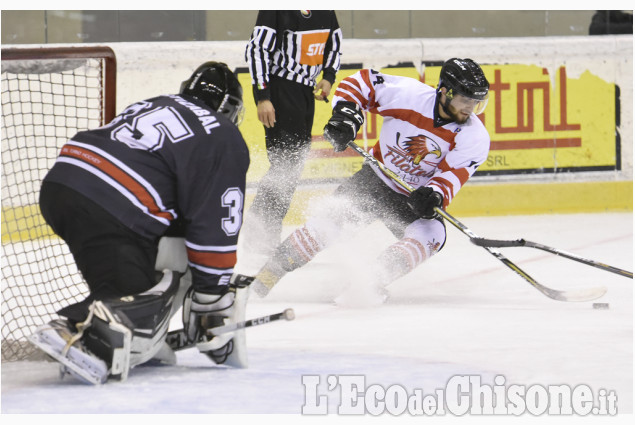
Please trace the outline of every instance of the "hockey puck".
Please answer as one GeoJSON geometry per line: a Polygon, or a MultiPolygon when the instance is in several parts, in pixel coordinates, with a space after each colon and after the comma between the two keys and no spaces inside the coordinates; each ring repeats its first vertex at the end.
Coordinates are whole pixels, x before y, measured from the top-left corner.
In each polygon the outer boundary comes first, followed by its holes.
{"type": "Polygon", "coordinates": [[[592,307],[594,308],[592,309],[609,309],[609,304],[607,303],[593,303],[592,307]]]}

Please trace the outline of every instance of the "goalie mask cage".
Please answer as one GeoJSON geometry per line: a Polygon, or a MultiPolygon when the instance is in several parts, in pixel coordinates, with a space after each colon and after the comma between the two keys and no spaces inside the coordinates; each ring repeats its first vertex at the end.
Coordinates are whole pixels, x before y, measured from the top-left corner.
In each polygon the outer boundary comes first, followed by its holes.
{"type": "Polygon", "coordinates": [[[108,47],[80,47],[55,48],[2,48],[1,100],[2,106],[1,154],[2,158],[2,184],[1,189],[2,223],[2,362],[32,358],[36,351],[25,338],[39,326],[57,317],[56,311],[67,305],[84,299],[88,290],[64,241],[54,235],[41,216],[38,204],[41,181],[55,161],[62,146],[79,131],[98,127],[112,120],[115,115],[116,63],[114,52],[108,47]]]}

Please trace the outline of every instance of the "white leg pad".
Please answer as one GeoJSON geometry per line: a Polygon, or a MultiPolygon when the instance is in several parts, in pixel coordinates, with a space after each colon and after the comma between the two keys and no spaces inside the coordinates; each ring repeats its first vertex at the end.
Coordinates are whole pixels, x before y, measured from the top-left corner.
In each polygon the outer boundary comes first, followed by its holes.
{"type": "MultiPolygon", "coordinates": [[[[248,360],[246,342],[246,334],[245,329],[241,329],[233,332],[233,350],[232,352],[224,363],[229,366],[237,368],[248,368],[248,360]]],[[[246,307],[249,294],[249,287],[237,288],[234,303],[234,310],[232,315],[227,322],[230,323],[235,323],[244,321],[246,316],[246,307]]]]}

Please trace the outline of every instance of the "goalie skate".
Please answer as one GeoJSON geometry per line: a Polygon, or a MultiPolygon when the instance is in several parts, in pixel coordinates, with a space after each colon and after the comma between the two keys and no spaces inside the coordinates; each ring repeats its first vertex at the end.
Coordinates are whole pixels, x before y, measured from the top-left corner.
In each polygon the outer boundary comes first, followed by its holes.
{"type": "Polygon", "coordinates": [[[107,364],[102,360],[88,352],[79,341],[78,334],[73,328],[68,321],[64,320],[58,319],[40,327],[33,334],[28,337],[29,341],[56,361],[60,363],[60,372],[62,376],[69,374],[82,382],[95,385],[105,383],[109,373],[107,364]]]}

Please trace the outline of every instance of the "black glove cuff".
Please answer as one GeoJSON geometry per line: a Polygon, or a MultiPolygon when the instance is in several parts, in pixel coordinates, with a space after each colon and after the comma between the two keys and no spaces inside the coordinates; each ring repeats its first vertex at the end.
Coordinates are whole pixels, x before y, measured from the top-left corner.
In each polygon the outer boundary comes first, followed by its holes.
{"type": "Polygon", "coordinates": [[[360,108],[356,103],[348,101],[338,101],[333,110],[333,115],[331,120],[335,120],[340,121],[348,120],[352,121],[355,126],[355,135],[359,129],[364,122],[364,118],[360,108]]]}

